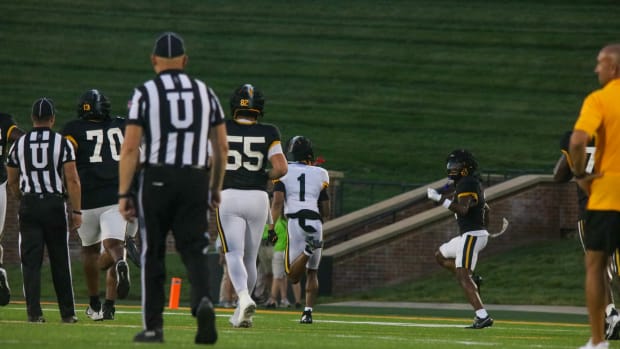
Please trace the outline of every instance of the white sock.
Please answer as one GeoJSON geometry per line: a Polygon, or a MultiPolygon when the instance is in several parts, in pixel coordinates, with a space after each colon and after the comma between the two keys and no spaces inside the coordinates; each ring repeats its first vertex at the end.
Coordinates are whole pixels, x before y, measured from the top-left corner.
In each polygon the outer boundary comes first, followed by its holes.
{"type": "Polygon", "coordinates": [[[483,308],[475,311],[476,316],[483,319],[484,318],[488,317],[488,315],[487,311],[483,308]]]}

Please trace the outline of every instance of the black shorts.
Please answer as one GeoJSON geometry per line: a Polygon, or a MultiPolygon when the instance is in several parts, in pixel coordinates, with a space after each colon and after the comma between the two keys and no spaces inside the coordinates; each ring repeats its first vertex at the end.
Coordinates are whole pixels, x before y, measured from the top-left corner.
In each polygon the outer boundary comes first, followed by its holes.
{"type": "Polygon", "coordinates": [[[585,214],[585,241],[584,241],[586,249],[598,251],[603,251],[610,255],[613,253],[616,248],[620,247],[620,211],[600,211],[588,210],[585,214]]]}

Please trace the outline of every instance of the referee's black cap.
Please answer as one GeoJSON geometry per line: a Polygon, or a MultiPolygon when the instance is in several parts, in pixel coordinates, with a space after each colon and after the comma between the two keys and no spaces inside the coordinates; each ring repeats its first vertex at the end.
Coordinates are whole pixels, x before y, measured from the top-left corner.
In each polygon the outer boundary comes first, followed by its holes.
{"type": "Polygon", "coordinates": [[[49,117],[55,115],[55,110],[53,100],[43,97],[34,102],[32,109],[32,116],[40,119],[49,117]]]}
{"type": "Polygon", "coordinates": [[[167,58],[174,58],[185,54],[185,50],[184,43],[183,39],[177,34],[173,32],[165,32],[158,37],[155,43],[153,50],[153,54],[160,57],[167,58]]]}

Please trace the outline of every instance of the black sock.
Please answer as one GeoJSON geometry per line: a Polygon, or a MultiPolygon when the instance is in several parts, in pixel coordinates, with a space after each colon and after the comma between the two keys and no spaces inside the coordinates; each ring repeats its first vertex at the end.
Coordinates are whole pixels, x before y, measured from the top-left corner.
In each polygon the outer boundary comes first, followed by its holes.
{"type": "Polygon", "coordinates": [[[90,298],[89,304],[91,308],[95,311],[100,311],[101,309],[101,303],[99,297],[100,296],[92,296],[88,297],[90,298]]]}
{"type": "Polygon", "coordinates": [[[104,303],[106,307],[113,307],[115,305],[115,301],[114,300],[106,299],[104,303]]]}

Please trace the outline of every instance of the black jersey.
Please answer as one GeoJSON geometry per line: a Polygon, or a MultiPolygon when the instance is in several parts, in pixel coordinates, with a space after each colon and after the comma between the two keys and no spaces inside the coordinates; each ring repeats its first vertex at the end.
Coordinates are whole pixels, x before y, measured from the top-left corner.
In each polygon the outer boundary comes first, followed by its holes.
{"type": "Polygon", "coordinates": [[[266,190],[268,179],[266,171],[269,156],[269,152],[272,146],[280,144],[280,133],[277,127],[270,124],[233,120],[226,120],[227,134],[227,138],[229,147],[228,158],[224,180],[223,189],[227,189],[231,188],[249,190],[255,189],[262,190],[266,190]]]}
{"type": "Polygon", "coordinates": [[[82,191],[82,208],[89,209],[111,205],[117,203],[118,177],[118,164],[120,157],[120,150],[123,138],[125,119],[118,117],[101,121],[78,119],[70,121],[63,127],[62,134],[74,144],[76,155],[76,166],[80,178],[82,191]]]}
{"type": "MultiPolygon", "coordinates": [[[[7,146],[10,138],[10,134],[16,126],[16,124],[13,119],[11,115],[4,113],[0,113],[0,162],[5,165],[6,159],[6,154],[8,150],[7,146]]],[[[0,183],[4,183],[7,179],[7,174],[6,169],[3,164],[0,168],[0,183]]]]}
{"type": "Polygon", "coordinates": [[[463,215],[457,214],[457,220],[461,234],[471,231],[486,229],[484,221],[485,209],[484,211],[485,203],[484,193],[479,179],[475,176],[465,176],[456,183],[455,200],[463,196],[471,195],[475,197],[477,201],[475,205],[469,208],[467,214],[463,215]]]}

